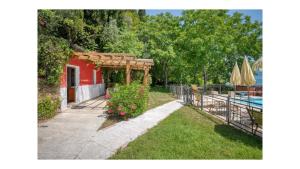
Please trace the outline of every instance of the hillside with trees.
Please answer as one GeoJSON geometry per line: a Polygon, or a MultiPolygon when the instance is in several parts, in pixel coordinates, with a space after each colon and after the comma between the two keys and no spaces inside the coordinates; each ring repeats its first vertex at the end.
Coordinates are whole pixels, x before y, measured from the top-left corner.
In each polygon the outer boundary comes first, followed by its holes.
{"type": "Polygon", "coordinates": [[[59,79],[63,66],[67,61],[72,51],[91,51],[106,52],[129,53],[133,54],[140,58],[152,58],[156,65],[151,69],[152,81],[152,85],[166,85],[172,83],[179,83],[188,84],[192,83],[199,84],[208,83],[223,83],[228,82],[232,68],[235,62],[241,63],[244,56],[246,55],[256,59],[262,55],[262,23],[257,21],[253,22],[249,16],[245,16],[240,13],[236,13],[229,15],[227,10],[184,10],[181,16],[174,16],[169,13],[165,13],[153,16],[146,15],[145,10],[38,10],[38,73],[39,79],[44,79],[46,84],[54,86],[59,85],[59,79]]]}

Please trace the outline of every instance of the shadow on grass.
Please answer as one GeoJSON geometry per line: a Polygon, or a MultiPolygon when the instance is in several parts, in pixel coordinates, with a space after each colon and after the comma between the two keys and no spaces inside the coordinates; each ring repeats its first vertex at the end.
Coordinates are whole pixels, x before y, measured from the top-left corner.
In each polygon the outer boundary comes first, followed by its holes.
{"type": "Polygon", "coordinates": [[[214,130],[217,133],[224,137],[233,141],[240,142],[244,143],[244,144],[252,147],[256,147],[260,149],[261,151],[262,147],[262,138],[261,138],[257,136],[246,133],[242,131],[224,123],[224,122],[217,118],[207,114],[201,111],[193,106],[188,106],[195,110],[199,113],[204,116],[211,121],[215,123],[214,130]]]}
{"type": "Polygon", "coordinates": [[[219,124],[215,125],[214,131],[224,137],[236,142],[240,142],[244,143],[244,144],[249,146],[259,148],[261,151],[262,147],[262,140],[260,137],[252,135],[245,133],[244,132],[234,128],[231,126],[224,124],[219,124]]]}

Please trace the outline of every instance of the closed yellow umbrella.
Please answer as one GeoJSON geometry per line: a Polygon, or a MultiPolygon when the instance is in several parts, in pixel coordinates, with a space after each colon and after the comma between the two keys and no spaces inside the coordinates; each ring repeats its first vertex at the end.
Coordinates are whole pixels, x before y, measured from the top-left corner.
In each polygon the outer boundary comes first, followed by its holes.
{"type": "Polygon", "coordinates": [[[232,72],[230,80],[230,83],[234,85],[234,86],[242,84],[241,83],[241,76],[239,68],[237,64],[236,62],[232,72]]]}
{"type": "Polygon", "coordinates": [[[248,88],[248,96],[249,110],[250,108],[250,103],[249,90],[249,86],[255,85],[256,81],[254,77],[253,73],[248,61],[247,57],[245,55],[244,60],[242,65],[241,74],[241,83],[242,85],[246,85],[248,88]]]}
{"type": "Polygon", "coordinates": [[[262,57],[260,58],[256,61],[254,63],[252,66],[253,71],[260,70],[262,70],[263,61],[262,57]]]}
{"type": "Polygon", "coordinates": [[[232,71],[232,73],[230,79],[230,83],[234,85],[234,99],[235,101],[236,90],[236,86],[241,84],[241,76],[239,68],[237,62],[236,62],[234,67],[232,71]]]}
{"type": "Polygon", "coordinates": [[[255,78],[254,77],[253,73],[248,61],[247,57],[245,56],[242,66],[241,73],[241,83],[242,85],[251,86],[255,84],[256,82],[255,78]]]}

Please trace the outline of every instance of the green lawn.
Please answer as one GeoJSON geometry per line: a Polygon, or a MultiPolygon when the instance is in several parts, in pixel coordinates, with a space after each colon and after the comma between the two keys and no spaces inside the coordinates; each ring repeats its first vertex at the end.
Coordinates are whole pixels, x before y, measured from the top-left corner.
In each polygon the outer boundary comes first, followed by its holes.
{"type": "Polygon", "coordinates": [[[206,114],[187,106],[185,106],[177,111],[161,122],[155,127],[151,129],[145,134],[141,136],[131,143],[124,149],[118,152],[111,158],[114,159],[262,159],[262,141],[261,139],[248,134],[224,124],[220,121],[206,114]]]}
{"type": "Polygon", "coordinates": [[[148,104],[147,108],[148,110],[156,107],[171,101],[175,100],[167,90],[161,87],[153,87],[150,89],[149,96],[148,104]]]}

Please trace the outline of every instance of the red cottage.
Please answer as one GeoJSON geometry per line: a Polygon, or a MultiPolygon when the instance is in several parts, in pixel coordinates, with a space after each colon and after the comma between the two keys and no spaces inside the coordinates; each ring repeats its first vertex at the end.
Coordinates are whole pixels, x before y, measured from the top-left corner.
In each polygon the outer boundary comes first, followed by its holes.
{"type": "Polygon", "coordinates": [[[118,69],[125,69],[126,79],[126,84],[129,84],[131,81],[131,70],[143,71],[144,75],[143,84],[147,86],[148,82],[149,70],[154,64],[152,59],[138,59],[134,56],[130,54],[118,53],[108,53],[86,52],[74,52],[72,57],[69,61],[64,68],[61,78],[60,92],[62,100],[61,103],[61,109],[65,109],[69,103],[79,103],[99,96],[105,94],[105,86],[102,73],[102,68],[111,69],[109,70],[118,69]],[[95,63],[96,63],[101,67],[96,67],[95,63]]]}
{"type": "Polygon", "coordinates": [[[101,68],[96,68],[96,65],[94,63],[87,60],[82,60],[75,57],[72,57],[69,61],[64,68],[63,73],[61,77],[60,91],[61,97],[61,109],[65,109],[69,103],[79,103],[99,96],[104,94],[105,89],[103,81],[101,68]]]}

